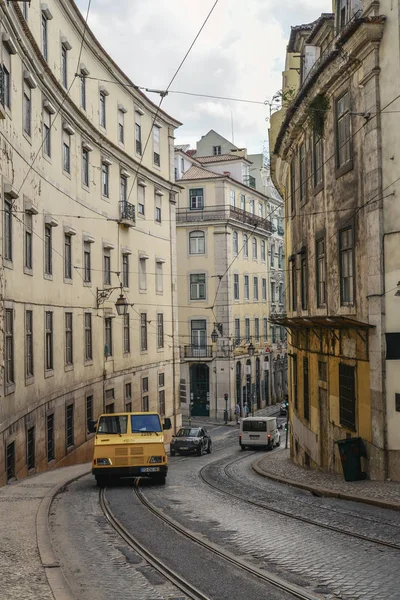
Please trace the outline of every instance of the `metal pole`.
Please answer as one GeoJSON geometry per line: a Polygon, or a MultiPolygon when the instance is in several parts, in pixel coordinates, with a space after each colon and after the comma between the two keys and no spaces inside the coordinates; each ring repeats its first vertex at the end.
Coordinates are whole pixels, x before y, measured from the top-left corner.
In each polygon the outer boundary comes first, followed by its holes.
{"type": "Polygon", "coordinates": [[[289,429],[289,405],[287,408],[287,415],[286,430],[286,434],[285,449],[289,448],[288,447],[288,443],[289,429]]]}

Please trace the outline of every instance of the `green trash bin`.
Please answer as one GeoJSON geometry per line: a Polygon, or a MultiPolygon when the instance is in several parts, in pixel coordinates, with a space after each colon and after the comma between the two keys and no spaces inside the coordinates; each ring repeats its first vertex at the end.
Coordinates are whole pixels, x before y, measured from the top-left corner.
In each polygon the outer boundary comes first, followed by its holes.
{"type": "Polygon", "coordinates": [[[356,481],[366,479],[367,475],[361,468],[361,457],[367,457],[365,446],[361,437],[356,437],[352,438],[344,439],[336,441],[338,445],[343,471],[345,481],[356,481]]]}

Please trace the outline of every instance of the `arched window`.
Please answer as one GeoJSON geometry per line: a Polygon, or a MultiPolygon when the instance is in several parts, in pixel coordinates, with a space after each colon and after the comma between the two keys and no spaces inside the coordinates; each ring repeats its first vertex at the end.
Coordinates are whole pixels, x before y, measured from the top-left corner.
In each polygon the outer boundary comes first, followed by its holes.
{"type": "Polygon", "coordinates": [[[265,242],[263,239],[261,242],[261,260],[265,262],[266,258],[266,247],[265,242]]]}
{"type": "Polygon", "coordinates": [[[257,239],[255,238],[254,237],[252,242],[253,252],[253,259],[257,259],[257,239]]]}
{"type": "Polygon", "coordinates": [[[247,234],[243,234],[243,249],[244,257],[248,258],[248,236],[247,234]]]}
{"type": "Polygon", "coordinates": [[[238,254],[238,235],[237,231],[234,231],[233,234],[233,254],[236,255],[238,254]]]}
{"type": "Polygon", "coordinates": [[[205,235],[204,231],[193,231],[189,233],[189,254],[205,254],[205,235]]]}

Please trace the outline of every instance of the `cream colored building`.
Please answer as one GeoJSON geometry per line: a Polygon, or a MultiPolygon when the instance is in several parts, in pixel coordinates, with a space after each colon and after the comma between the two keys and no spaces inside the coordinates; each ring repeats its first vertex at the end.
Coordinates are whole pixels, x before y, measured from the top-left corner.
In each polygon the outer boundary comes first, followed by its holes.
{"type": "Polygon", "coordinates": [[[1,372],[0,403],[0,483],[51,467],[89,459],[91,448],[86,422],[105,411],[138,410],[157,410],[172,418],[175,427],[180,426],[178,353],[176,322],[175,196],[173,135],[179,123],[161,110],[140,93],[99,45],[73,2],[66,0],[51,0],[47,3],[0,3],[1,60],[3,67],[0,114],[2,254],[0,279],[2,340],[0,356],[1,372]],[[115,305],[122,284],[122,294],[130,306],[127,316],[119,317],[115,305]]]}
{"type": "Polygon", "coordinates": [[[274,269],[281,271],[283,266],[283,245],[271,243],[278,236],[282,237],[283,231],[273,226],[272,217],[268,218],[272,205],[280,199],[278,194],[268,197],[248,183],[252,166],[245,149],[238,149],[212,130],[198,143],[196,154],[185,146],[177,147],[175,153],[175,174],[178,182],[184,189],[179,195],[177,214],[179,341],[181,352],[181,405],[183,413],[189,414],[190,404],[192,415],[222,418],[226,409],[230,419],[237,402],[243,407],[246,401],[256,410],[281,398],[286,391],[285,334],[280,340],[281,330],[269,327],[269,317],[272,309],[279,311],[283,308],[283,285],[279,288],[274,269]],[[274,367],[270,378],[271,361],[274,367]]]}

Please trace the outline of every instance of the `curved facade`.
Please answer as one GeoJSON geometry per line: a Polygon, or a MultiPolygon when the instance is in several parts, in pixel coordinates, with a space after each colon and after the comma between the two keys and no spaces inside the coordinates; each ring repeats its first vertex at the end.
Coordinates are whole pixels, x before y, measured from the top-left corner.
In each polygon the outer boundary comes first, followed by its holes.
{"type": "Polygon", "coordinates": [[[0,483],[33,472],[90,458],[91,446],[85,422],[104,411],[158,410],[173,418],[175,426],[180,426],[180,411],[177,401],[179,374],[175,371],[176,333],[175,192],[173,165],[173,135],[178,122],[152,104],[119,69],[91,34],[75,4],[69,0],[55,0],[45,3],[2,3],[1,41],[3,70],[0,126],[3,254],[1,264],[1,321],[4,332],[1,349],[0,448],[0,483]],[[117,315],[115,306],[120,286],[130,306],[127,317],[117,315]]]}

